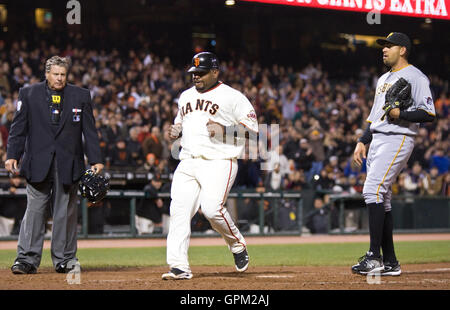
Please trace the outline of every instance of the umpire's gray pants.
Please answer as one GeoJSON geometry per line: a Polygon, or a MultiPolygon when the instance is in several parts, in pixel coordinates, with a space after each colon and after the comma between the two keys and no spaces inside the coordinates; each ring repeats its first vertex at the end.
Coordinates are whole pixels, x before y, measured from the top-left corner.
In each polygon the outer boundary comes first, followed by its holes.
{"type": "Polygon", "coordinates": [[[40,264],[41,260],[45,233],[46,213],[46,209],[50,204],[50,199],[53,198],[52,215],[53,219],[51,245],[51,256],[53,264],[55,268],[61,264],[76,259],[77,243],[77,183],[69,186],[64,185],[59,181],[56,160],[54,160],[47,177],[42,183],[27,183],[27,208],[21,224],[18,242],[17,255],[16,261],[24,262],[32,265],[37,268],[40,264]]]}

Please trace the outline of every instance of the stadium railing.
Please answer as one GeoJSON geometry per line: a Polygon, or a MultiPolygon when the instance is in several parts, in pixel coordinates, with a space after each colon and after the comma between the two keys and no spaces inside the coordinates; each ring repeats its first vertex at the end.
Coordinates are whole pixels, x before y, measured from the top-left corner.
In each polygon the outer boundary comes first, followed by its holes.
{"type": "MultiPolygon", "coordinates": [[[[305,199],[306,195],[301,192],[292,191],[268,192],[263,193],[252,191],[231,191],[227,200],[235,199],[237,203],[235,208],[239,208],[239,204],[245,199],[250,199],[258,208],[257,216],[253,219],[241,220],[237,217],[237,224],[244,235],[306,235],[311,233],[305,226],[306,218],[314,209],[311,199],[305,199]],[[281,212],[285,202],[289,200],[290,210],[288,214],[289,228],[279,224],[281,212]],[[246,225],[252,229],[242,229],[246,225]]],[[[442,196],[393,196],[392,209],[394,220],[394,230],[401,233],[440,232],[450,232],[450,199],[442,196]]],[[[328,234],[368,234],[367,223],[367,214],[362,196],[358,194],[354,195],[343,193],[329,193],[329,209],[327,213],[328,221],[328,234]],[[357,226],[349,227],[348,223],[351,213],[358,213],[356,221],[353,214],[353,221],[357,226]]],[[[127,200],[129,209],[128,213],[129,219],[125,230],[114,231],[114,225],[108,225],[111,229],[101,234],[90,234],[88,230],[89,208],[86,199],[80,199],[81,224],[79,231],[79,238],[153,238],[165,236],[165,233],[151,233],[139,234],[136,228],[136,211],[137,201],[141,199],[149,199],[144,191],[134,190],[110,190],[105,199],[109,201],[127,200]]],[[[0,190],[0,199],[9,198],[9,199],[26,198],[25,189],[19,189],[14,195],[0,190]]],[[[170,193],[159,193],[155,198],[170,199],[170,193]]],[[[192,236],[215,236],[215,234],[206,234],[202,232],[193,232],[192,236]]],[[[0,240],[16,240],[17,236],[1,236],[0,240]]]]}

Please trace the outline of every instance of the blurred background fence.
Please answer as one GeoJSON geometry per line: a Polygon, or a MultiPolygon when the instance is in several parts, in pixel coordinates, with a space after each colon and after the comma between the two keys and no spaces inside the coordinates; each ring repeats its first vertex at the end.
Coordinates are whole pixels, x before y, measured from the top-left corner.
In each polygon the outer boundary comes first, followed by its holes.
{"type": "MultiPolygon", "coordinates": [[[[299,235],[322,234],[368,234],[367,213],[361,194],[334,193],[327,191],[305,190],[301,192],[295,191],[263,192],[234,190],[229,194],[226,207],[244,235],[299,235]]],[[[160,224],[153,221],[141,211],[153,208],[152,204],[161,199],[164,205],[170,204],[170,192],[162,192],[153,195],[145,191],[125,190],[112,190],[99,205],[93,205],[81,198],[79,202],[79,238],[158,238],[167,236],[169,224],[169,214],[162,211],[160,224]]],[[[441,196],[408,196],[393,196],[392,209],[394,220],[394,229],[397,233],[450,232],[450,200],[441,196]]],[[[217,236],[218,234],[212,230],[208,222],[200,211],[191,219],[192,236],[217,236]]],[[[18,207],[22,207],[26,202],[25,190],[21,189],[16,193],[0,192],[0,197],[5,204],[11,202],[18,207]]],[[[8,234],[5,227],[11,231],[17,223],[12,218],[0,217],[4,229],[0,240],[16,240],[18,231],[8,234]]],[[[51,207],[46,228],[46,237],[50,239],[51,233],[51,207]]]]}

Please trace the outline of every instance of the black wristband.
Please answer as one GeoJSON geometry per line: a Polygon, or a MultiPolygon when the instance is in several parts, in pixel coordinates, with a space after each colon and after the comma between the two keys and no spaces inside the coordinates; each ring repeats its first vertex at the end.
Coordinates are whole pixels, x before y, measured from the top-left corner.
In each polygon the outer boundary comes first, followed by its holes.
{"type": "Polygon", "coordinates": [[[400,111],[399,119],[406,120],[406,121],[418,123],[431,122],[434,120],[435,116],[428,114],[425,110],[417,109],[419,110],[411,111],[400,111]]]}
{"type": "Polygon", "coordinates": [[[370,130],[370,123],[366,128],[363,134],[357,141],[357,142],[361,142],[365,145],[370,143],[372,140],[372,132],[370,130]]]}

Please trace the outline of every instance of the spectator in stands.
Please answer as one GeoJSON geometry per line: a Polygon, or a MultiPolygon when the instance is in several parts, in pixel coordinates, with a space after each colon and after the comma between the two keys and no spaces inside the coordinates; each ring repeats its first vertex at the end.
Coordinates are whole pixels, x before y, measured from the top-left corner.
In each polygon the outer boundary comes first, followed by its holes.
{"type": "Polygon", "coordinates": [[[302,170],[294,170],[289,173],[285,182],[285,184],[284,188],[288,190],[291,190],[300,191],[305,188],[308,187],[308,183],[306,179],[306,177],[302,170]]]}
{"type": "Polygon", "coordinates": [[[299,157],[300,153],[300,142],[301,136],[297,129],[294,126],[290,125],[286,127],[286,137],[282,140],[284,140],[283,147],[283,153],[289,161],[290,160],[294,160],[299,157]]]}
{"type": "Polygon", "coordinates": [[[362,194],[363,184],[362,184],[358,182],[358,178],[354,175],[350,175],[348,178],[349,192],[351,194],[362,194]]]}
{"type": "Polygon", "coordinates": [[[102,162],[105,162],[107,166],[110,165],[111,161],[110,155],[111,152],[108,144],[106,140],[103,138],[102,131],[97,128],[98,138],[99,136],[99,142],[101,153],[102,162]]]}
{"type": "Polygon", "coordinates": [[[161,140],[160,128],[156,126],[151,127],[151,132],[142,143],[143,152],[145,156],[150,153],[153,153],[156,157],[157,159],[161,159],[163,150],[163,146],[161,140]]]}
{"type": "Polygon", "coordinates": [[[441,192],[440,194],[445,197],[450,197],[450,173],[448,172],[447,172],[444,177],[441,192]]]}
{"type": "Polygon", "coordinates": [[[292,120],[294,117],[296,113],[297,103],[299,99],[300,95],[299,90],[294,88],[289,84],[286,88],[282,88],[280,91],[282,107],[282,113],[283,119],[288,120],[292,120]]]}
{"type": "MultiPolygon", "coordinates": [[[[162,221],[162,215],[165,214],[169,215],[169,207],[170,203],[168,199],[159,198],[157,193],[163,193],[170,192],[170,183],[162,181],[160,173],[156,173],[150,182],[144,188],[145,195],[145,199],[142,199],[140,204],[136,207],[136,216],[144,218],[151,221],[153,225],[152,232],[156,234],[160,234],[163,232],[162,221]]],[[[139,223],[137,223],[136,227],[140,227],[139,223]]]]}
{"type": "Polygon", "coordinates": [[[324,137],[321,126],[317,120],[313,120],[311,128],[308,130],[309,142],[312,149],[312,153],[314,156],[314,160],[312,164],[312,167],[309,172],[307,178],[309,182],[312,179],[314,175],[318,175],[322,169],[325,158],[325,153],[323,141],[324,137]]]}
{"type": "MultiPolygon", "coordinates": [[[[19,235],[20,226],[23,217],[25,213],[27,202],[26,197],[2,197],[0,201],[0,215],[4,217],[14,219],[14,224],[12,229],[10,233],[12,235],[19,235]]],[[[9,182],[4,184],[0,184],[0,189],[12,195],[16,195],[19,189],[25,190],[25,181],[17,175],[14,175],[9,178],[9,182]]]]}
{"type": "Polygon", "coordinates": [[[423,127],[419,129],[418,136],[417,134],[416,138],[415,146],[411,154],[410,158],[408,162],[408,167],[412,167],[415,162],[419,162],[423,169],[429,169],[430,162],[425,157],[427,150],[431,149],[432,143],[430,138],[429,140],[429,133],[427,128],[423,127]]]}
{"type": "Polygon", "coordinates": [[[254,189],[262,183],[261,176],[260,165],[258,161],[244,158],[238,160],[238,170],[235,181],[232,188],[241,189],[254,189]]]}
{"type": "Polygon", "coordinates": [[[131,165],[134,167],[141,166],[144,162],[143,157],[144,159],[141,142],[139,144],[138,138],[140,127],[135,126],[135,127],[130,128],[129,132],[129,136],[126,138],[126,142],[127,148],[130,152],[133,164],[131,165]]]}
{"type": "Polygon", "coordinates": [[[392,188],[392,195],[405,195],[406,193],[405,184],[405,180],[408,174],[409,173],[405,171],[400,173],[396,181],[396,182],[393,183],[392,188]]]}
{"type": "Polygon", "coordinates": [[[108,145],[112,147],[119,139],[123,139],[123,135],[121,126],[117,123],[117,120],[114,113],[109,113],[108,119],[105,119],[104,122],[105,126],[102,128],[103,132],[102,134],[103,138],[107,141],[108,145]]]}
{"type": "Polygon", "coordinates": [[[134,163],[131,152],[130,151],[127,147],[127,144],[124,138],[118,138],[117,141],[111,151],[110,156],[109,155],[110,159],[109,167],[120,168],[118,169],[122,168],[133,167],[134,163]]]}
{"type": "Polygon", "coordinates": [[[153,153],[148,153],[150,154],[147,154],[145,163],[136,170],[138,172],[143,172],[155,174],[157,171],[158,173],[158,166],[157,168],[158,162],[158,161],[153,153]]]}
{"type": "Polygon", "coordinates": [[[309,175],[311,168],[312,170],[313,162],[315,161],[315,157],[313,153],[313,150],[310,145],[307,139],[305,138],[300,139],[299,151],[295,156],[295,165],[296,169],[303,171],[306,175],[309,175]]]}
{"type": "Polygon", "coordinates": [[[331,173],[331,176],[332,174],[334,180],[337,180],[343,173],[339,165],[338,157],[336,156],[331,156],[323,169],[329,174],[331,173]]]}
{"type": "Polygon", "coordinates": [[[285,183],[285,176],[281,171],[280,164],[276,163],[273,170],[267,172],[264,182],[265,191],[269,192],[280,191],[284,189],[285,183]]]}
{"type": "Polygon", "coordinates": [[[4,94],[9,94],[11,90],[9,78],[9,63],[7,62],[0,62],[0,89],[1,89],[6,93],[4,94]]]}
{"type": "Polygon", "coordinates": [[[330,177],[327,171],[323,169],[318,177],[313,179],[313,185],[316,190],[321,191],[331,191],[335,184],[334,179],[330,177]]]}
{"type": "Polygon", "coordinates": [[[436,113],[445,119],[446,118],[448,117],[450,108],[450,99],[448,94],[444,91],[442,91],[440,96],[435,102],[436,113]]]}
{"type": "Polygon", "coordinates": [[[448,153],[444,153],[444,151],[443,147],[436,147],[430,160],[430,167],[437,167],[440,175],[448,172],[449,170],[449,166],[450,162],[449,158],[448,153]]]}
{"type": "Polygon", "coordinates": [[[281,174],[284,175],[288,174],[290,171],[290,165],[288,159],[283,153],[283,147],[282,145],[278,145],[275,149],[271,150],[268,154],[268,164],[269,170],[273,170],[274,169],[276,165],[278,165],[280,170],[281,174]]]}
{"type": "Polygon", "coordinates": [[[316,197],[314,200],[314,209],[306,215],[305,221],[306,225],[305,226],[309,229],[312,234],[324,234],[328,233],[329,227],[329,204],[324,202],[324,198],[320,197],[316,197]]]}
{"type": "Polygon", "coordinates": [[[6,160],[6,148],[4,147],[0,147],[0,161],[1,159],[0,167],[3,168],[4,168],[4,163],[6,160]]]}
{"type": "Polygon", "coordinates": [[[440,195],[442,191],[443,184],[446,176],[446,174],[443,174],[439,175],[439,171],[438,167],[434,166],[430,169],[430,172],[426,174],[426,176],[423,181],[423,187],[421,193],[421,194],[430,195],[440,195]]]}
{"type": "Polygon", "coordinates": [[[417,162],[416,161],[413,165],[411,172],[405,175],[404,183],[404,187],[407,194],[417,195],[421,193],[421,189],[423,186],[423,180],[425,179],[425,175],[423,172],[422,166],[417,162]]]}
{"type": "Polygon", "coordinates": [[[142,144],[145,139],[150,135],[150,126],[149,124],[146,124],[142,125],[138,134],[138,136],[137,141],[142,144]]]}

